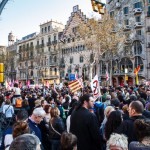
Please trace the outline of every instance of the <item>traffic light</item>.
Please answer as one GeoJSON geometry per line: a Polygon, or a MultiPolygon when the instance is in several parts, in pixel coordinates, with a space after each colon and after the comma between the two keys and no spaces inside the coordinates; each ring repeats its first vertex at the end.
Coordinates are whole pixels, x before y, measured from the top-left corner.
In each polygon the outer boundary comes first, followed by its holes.
{"type": "Polygon", "coordinates": [[[0,73],[3,73],[4,71],[4,64],[2,63],[0,63],[0,73]]]}
{"type": "Polygon", "coordinates": [[[100,13],[98,14],[104,14],[105,10],[104,12],[104,8],[105,4],[101,2],[99,1],[101,0],[91,0],[91,4],[92,4],[93,11],[98,12],[100,13]]]}
{"type": "Polygon", "coordinates": [[[65,80],[69,80],[69,75],[70,74],[66,73],[65,80]]]}
{"type": "Polygon", "coordinates": [[[2,63],[0,63],[0,83],[3,83],[4,81],[4,64],[2,63]]]}
{"type": "Polygon", "coordinates": [[[4,81],[4,73],[0,73],[0,83],[3,83],[4,81]]]}

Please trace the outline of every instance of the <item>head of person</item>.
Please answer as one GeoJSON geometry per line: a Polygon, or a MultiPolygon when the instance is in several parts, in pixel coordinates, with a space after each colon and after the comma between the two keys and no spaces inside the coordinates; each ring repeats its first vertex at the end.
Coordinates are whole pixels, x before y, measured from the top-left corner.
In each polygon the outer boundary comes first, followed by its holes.
{"type": "Polygon", "coordinates": [[[115,109],[119,109],[120,102],[117,98],[112,100],[111,101],[111,105],[115,107],[115,109]]]}
{"type": "Polygon", "coordinates": [[[114,131],[114,130],[118,128],[122,122],[123,121],[121,112],[118,110],[114,111],[112,111],[108,117],[107,120],[105,127],[105,136],[107,141],[110,137],[110,136],[114,131]]]}
{"type": "Polygon", "coordinates": [[[77,137],[75,135],[71,133],[63,132],[61,136],[61,150],[77,150],[77,137]]]}
{"type": "Polygon", "coordinates": [[[140,142],[146,137],[149,137],[150,140],[150,119],[146,118],[147,119],[139,119],[135,120],[134,125],[136,131],[137,137],[140,142]]]}
{"type": "Polygon", "coordinates": [[[60,113],[59,109],[56,107],[52,107],[50,111],[51,117],[52,118],[54,118],[59,117],[60,113]]]}
{"type": "Polygon", "coordinates": [[[46,105],[45,104],[44,109],[46,113],[46,114],[50,113],[51,106],[50,105],[46,105]]]}
{"type": "Polygon", "coordinates": [[[107,95],[106,98],[107,102],[109,100],[111,100],[111,95],[107,95]]]}
{"type": "Polygon", "coordinates": [[[90,109],[94,107],[94,101],[93,97],[89,94],[86,94],[81,97],[80,98],[80,102],[83,108],[84,107],[88,109],[90,109]]]}
{"type": "Polygon", "coordinates": [[[5,103],[6,105],[10,105],[11,103],[10,99],[6,99],[5,103]]]}
{"type": "Polygon", "coordinates": [[[40,123],[43,119],[44,118],[46,113],[45,112],[43,109],[44,108],[35,108],[33,111],[32,115],[31,116],[31,117],[36,124],[40,124],[40,123]]]}
{"type": "Polygon", "coordinates": [[[108,117],[112,111],[115,111],[115,108],[112,106],[107,106],[104,111],[104,115],[105,115],[107,119],[108,117]]]}
{"type": "Polygon", "coordinates": [[[30,131],[29,127],[27,122],[16,122],[13,126],[13,131],[12,136],[13,134],[13,138],[15,138],[20,135],[27,133],[31,132],[30,131]]]}
{"type": "Polygon", "coordinates": [[[17,87],[18,89],[18,83],[14,83],[14,87],[17,87]]]}
{"type": "Polygon", "coordinates": [[[107,142],[107,150],[128,150],[128,144],[127,137],[125,135],[121,134],[114,133],[112,134],[111,135],[108,141],[107,142]]]}
{"type": "Polygon", "coordinates": [[[17,113],[16,118],[17,123],[18,122],[22,122],[27,121],[28,117],[28,112],[25,110],[19,110],[17,113]]]}
{"type": "Polygon", "coordinates": [[[130,117],[142,115],[142,114],[144,110],[143,104],[139,101],[132,101],[129,106],[128,112],[129,110],[129,115],[130,117]]]}
{"type": "Polygon", "coordinates": [[[37,136],[36,136],[32,134],[25,134],[21,135],[15,138],[11,144],[9,150],[41,150],[40,145],[41,144],[40,141],[37,136]]]}
{"type": "Polygon", "coordinates": [[[65,98],[65,102],[68,103],[69,101],[69,96],[66,96],[65,98]]]}

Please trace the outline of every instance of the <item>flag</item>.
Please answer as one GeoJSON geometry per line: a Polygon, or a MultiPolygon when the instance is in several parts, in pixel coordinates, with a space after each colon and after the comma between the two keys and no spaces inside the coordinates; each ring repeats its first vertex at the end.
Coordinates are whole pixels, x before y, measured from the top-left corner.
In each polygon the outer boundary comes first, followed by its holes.
{"type": "Polygon", "coordinates": [[[109,75],[107,71],[106,72],[106,81],[110,80],[109,79],[109,75]]]}
{"type": "Polygon", "coordinates": [[[135,67],[134,74],[137,75],[140,70],[140,64],[136,69],[135,67]]]}
{"type": "Polygon", "coordinates": [[[72,81],[68,84],[68,88],[69,87],[71,92],[73,93],[77,91],[82,88],[83,88],[83,83],[81,79],[77,79],[72,81]]]}
{"type": "Polygon", "coordinates": [[[93,93],[93,97],[96,99],[101,95],[100,92],[99,84],[98,77],[97,75],[92,79],[91,84],[91,88],[93,93]]]}

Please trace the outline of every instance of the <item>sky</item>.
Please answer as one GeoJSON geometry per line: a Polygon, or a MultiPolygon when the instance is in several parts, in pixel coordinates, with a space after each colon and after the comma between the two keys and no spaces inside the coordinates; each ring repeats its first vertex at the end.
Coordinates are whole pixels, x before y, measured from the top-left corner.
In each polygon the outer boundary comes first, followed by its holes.
{"type": "MultiPolygon", "coordinates": [[[[65,26],[73,10],[73,6],[79,5],[79,9],[88,17],[89,15],[89,17],[93,15],[96,16],[100,14],[93,12],[91,4],[91,0],[9,0],[2,12],[1,16],[0,17],[0,45],[7,46],[8,44],[8,35],[11,31],[17,39],[21,39],[23,37],[29,34],[40,31],[40,29],[39,25],[52,19],[52,20],[60,22],[62,22],[65,26]]],[[[102,0],[102,2],[106,2],[106,0],[102,0]]]]}

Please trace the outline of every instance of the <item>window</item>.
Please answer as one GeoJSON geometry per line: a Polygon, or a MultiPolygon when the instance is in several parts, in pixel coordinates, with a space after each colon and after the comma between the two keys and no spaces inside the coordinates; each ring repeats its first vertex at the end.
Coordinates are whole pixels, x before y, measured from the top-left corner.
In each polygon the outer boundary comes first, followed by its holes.
{"type": "Polygon", "coordinates": [[[136,56],[135,59],[135,68],[137,68],[140,64],[140,72],[143,71],[144,67],[142,59],[140,56],[136,56]]]}
{"type": "Polygon", "coordinates": [[[129,8],[128,7],[124,7],[123,11],[125,16],[126,15],[129,13],[129,8]]]}
{"type": "Polygon", "coordinates": [[[57,68],[55,68],[54,71],[55,71],[55,75],[57,75],[57,68]]]}
{"type": "Polygon", "coordinates": [[[128,71],[128,72],[132,72],[133,70],[133,66],[132,61],[128,58],[122,58],[121,62],[120,63],[120,69],[121,73],[125,73],[125,70],[127,67],[128,71]]]}
{"type": "Polygon", "coordinates": [[[136,55],[137,54],[141,54],[142,52],[142,46],[140,42],[141,41],[136,41],[133,43],[134,47],[134,54],[136,55]]]}
{"type": "Polygon", "coordinates": [[[50,31],[50,26],[48,26],[48,31],[50,31]]]}
{"type": "Polygon", "coordinates": [[[57,57],[55,55],[54,57],[54,61],[56,64],[57,60],[57,57]]]}
{"type": "Polygon", "coordinates": [[[138,2],[134,4],[134,8],[142,8],[142,2],[138,2]]]}
{"type": "Polygon", "coordinates": [[[37,45],[39,45],[39,41],[37,41],[37,45]]]}
{"type": "Polygon", "coordinates": [[[56,41],[56,35],[54,35],[54,41],[56,41]]]}
{"type": "Polygon", "coordinates": [[[51,37],[48,37],[48,42],[51,42],[51,37]]]}
{"type": "Polygon", "coordinates": [[[141,22],[141,17],[140,16],[136,16],[135,18],[136,22],[141,22]]]}
{"type": "Polygon", "coordinates": [[[110,17],[114,17],[114,11],[111,11],[110,13],[110,17]]]}
{"type": "Polygon", "coordinates": [[[125,25],[129,25],[129,20],[127,19],[128,20],[124,20],[124,23],[125,25]]]}
{"type": "Polygon", "coordinates": [[[106,74],[106,63],[104,61],[100,61],[100,74],[106,74]]]}
{"type": "Polygon", "coordinates": [[[139,35],[141,35],[141,30],[136,30],[136,34],[139,35]]]}
{"type": "Polygon", "coordinates": [[[70,60],[70,64],[74,63],[73,62],[73,57],[71,57],[70,60]]]}
{"type": "Polygon", "coordinates": [[[51,48],[52,47],[48,47],[48,51],[50,52],[51,48]]]}
{"type": "Polygon", "coordinates": [[[47,32],[47,27],[45,27],[45,32],[47,32]]]}
{"type": "Polygon", "coordinates": [[[42,29],[42,34],[43,32],[43,27],[42,29]]]}
{"type": "Polygon", "coordinates": [[[83,61],[83,56],[80,56],[80,63],[83,63],[84,59],[83,61]]]}

